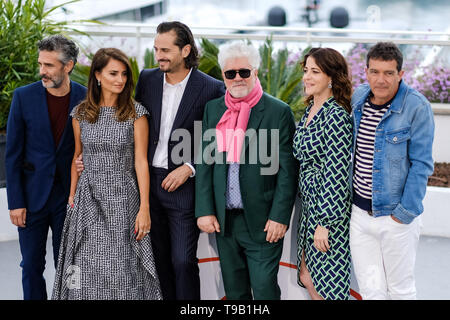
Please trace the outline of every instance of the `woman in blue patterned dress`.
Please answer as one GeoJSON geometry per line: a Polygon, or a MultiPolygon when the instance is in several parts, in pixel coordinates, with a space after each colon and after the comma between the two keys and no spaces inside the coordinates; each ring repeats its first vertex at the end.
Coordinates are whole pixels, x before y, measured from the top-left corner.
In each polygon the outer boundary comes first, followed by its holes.
{"type": "Polygon", "coordinates": [[[148,137],[147,109],[132,100],[133,80],[129,60],[123,52],[114,48],[105,48],[97,51],[93,58],[88,84],[87,98],[71,112],[75,142],[75,152],[72,164],[71,185],[67,213],[64,225],[52,299],[65,300],[110,300],[123,299],[132,300],[161,299],[160,285],[156,272],[149,234],[151,226],[149,200],[149,168],[147,159],[148,137]],[[83,153],[84,170],[79,177],[74,162],[83,153]]]}
{"type": "Polygon", "coordinates": [[[308,106],[304,115],[298,125],[294,138],[294,156],[300,161],[299,182],[299,194],[302,206],[298,229],[298,255],[299,285],[307,288],[312,299],[348,299],[350,288],[350,270],[351,266],[349,242],[350,200],[350,173],[352,138],[351,104],[350,106],[352,89],[346,61],[340,53],[331,48],[313,48],[306,55],[302,63],[304,70],[303,80],[308,106]]]}

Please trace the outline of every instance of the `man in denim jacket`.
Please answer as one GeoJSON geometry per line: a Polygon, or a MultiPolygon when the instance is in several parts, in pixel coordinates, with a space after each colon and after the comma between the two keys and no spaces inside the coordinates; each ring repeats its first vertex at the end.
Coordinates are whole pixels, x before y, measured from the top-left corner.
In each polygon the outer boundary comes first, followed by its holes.
{"type": "Polygon", "coordinates": [[[353,201],[350,234],[350,245],[354,268],[361,294],[364,299],[416,299],[414,271],[415,260],[420,230],[420,215],[423,211],[422,201],[425,195],[428,176],[433,172],[432,146],[434,134],[434,121],[431,106],[424,96],[404,83],[402,67],[402,54],[395,44],[380,42],[370,49],[367,56],[366,74],[368,83],[357,88],[352,99],[354,126],[353,165],[353,201]]]}

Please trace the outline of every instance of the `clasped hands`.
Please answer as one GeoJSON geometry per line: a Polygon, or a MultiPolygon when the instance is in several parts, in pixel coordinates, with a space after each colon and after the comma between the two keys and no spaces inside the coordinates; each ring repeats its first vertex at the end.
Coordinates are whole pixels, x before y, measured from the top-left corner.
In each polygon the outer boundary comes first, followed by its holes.
{"type": "MultiPolygon", "coordinates": [[[[282,224],[269,219],[265,225],[264,232],[267,232],[266,239],[269,243],[277,242],[284,237],[287,230],[287,225],[282,224]]],[[[220,226],[215,215],[208,215],[206,216],[202,216],[197,219],[197,224],[200,230],[209,233],[220,232],[220,226]]]]}

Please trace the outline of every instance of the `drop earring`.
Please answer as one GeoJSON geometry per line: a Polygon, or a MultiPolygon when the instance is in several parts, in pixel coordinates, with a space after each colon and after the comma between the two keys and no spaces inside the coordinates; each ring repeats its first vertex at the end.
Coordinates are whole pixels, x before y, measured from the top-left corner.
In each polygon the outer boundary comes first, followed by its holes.
{"type": "Polygon", "coordinates": [[[328,88],[331,89],[332,88],[332,84],[330,81],[328,84],[328,88]]]}
{"type": "Polygon", "coordinates": [[[97,80],[97,84],[100,88],[101,84],[100,80],[97,80]]]}

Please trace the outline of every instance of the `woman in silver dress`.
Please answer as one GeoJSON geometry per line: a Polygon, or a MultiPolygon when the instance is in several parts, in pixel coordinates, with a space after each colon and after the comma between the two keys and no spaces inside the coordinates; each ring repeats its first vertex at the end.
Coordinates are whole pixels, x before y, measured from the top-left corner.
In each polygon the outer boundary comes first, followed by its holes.
{"type": "Polygon", "coordinates": [[[148,125],[146,108],[132,100],[133,80],[131,67],[127,56],[121,51],[114,48],[105,48],[97,51],[93,59],[88,84],[88,91],[86,99],[72,111],[75,149],[71,172],[71,188],[53,292],[53,299],[93,299],[97,300],[130,299],[161,299],[160,287],[155,267],[149,234],[151,225],[149,203],[149,170],[147,158],[148,138],[148,125]],[[76,169],[75,160],[82,152],[84,169],[79,177],[76,169]]]}

